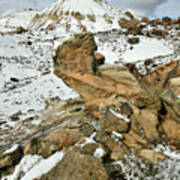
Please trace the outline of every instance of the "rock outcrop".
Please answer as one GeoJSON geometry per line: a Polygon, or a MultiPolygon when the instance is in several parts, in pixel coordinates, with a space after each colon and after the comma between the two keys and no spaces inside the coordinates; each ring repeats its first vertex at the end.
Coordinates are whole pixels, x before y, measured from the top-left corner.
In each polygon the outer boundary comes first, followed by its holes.
{"type": "MultiPolygon", "coordinates": [[[[157,154],[157,158],[152,149],[147,147],[152,143],[158,142],[163,140],[171,144],[173,138],[173,141],[179,141],[178,131],[174,131],[175,127],[168,128],[168,123],[178,127],[179,125],[179,116],[177,110],[179,106],[178,100],[171,97],[177,95],[177,90],[179,86],[178,79],[179,75],[179,61],[174,61],[168,64],[159,67],[153,72],[143,77],[135,71],[129,68],[131,66],[123,66],[107,65],[95,66],[96,59],[94,55],[95,54],[96,46],[93,39],[93,35],[89,33],[85,33],[80,35],[76,35],[73,39],[66,42],[59,46],[54,59],[55,63],[55,74],[63,79],[67,84],[75,89],[81,96],[85,100],[85,104],[88,111],[99,118],[99,124],[103,132],[112,134],[113,132],[122,133],[123,135],[121,142],[130,148],[133,148],[142,157],[146,157],[146,152],[150,153],[153,158],[155,158],[152,162],[156,159],[164,159],[163,156],[157,154]],[[77,52],[83,52],[72,56],[64,56],[62,49],[71,48],[70,52],[77,52]],[[87,55],[85,59],[83,56],[84,52],[84,44],[86,44],[87,55]],[[73,42],[77,42],[80,47],[72,48],[73,42]],[[65,62],[69,62],[70,69],[68,66],[64,67],[63,65],[65,62]],[[78,68],[73,69],[71,65],[78,68]],[[85,62],[83,67],[81,62],[85,62]],[[172,90],[171,87],[177,87],[172,90]]],[[[122,154],[129,151],[122,150],[122,154]]],[[[107,144],[107,139],[103,143],[107,144]]],[[[111,142],[109,146],[113,146],[111,142]]]]}
{"type": "MultiPolygon", "coordinates": [[[[62,101],[58,100],[54,105],[50,102],[46,102],[46,109],[40,125],[33,130],[33,134],[23,141],[21,148],[13,152],[0,156],[0,170],[2,170],[0,177],[12,172],[15,166],[23,156],[32,154],[41,156],[46,159],[51,157],[55,153],[60,151],[65,154],[61,161],[54,165],[54,167],[37,179],[61,180],[92,179],[104,180],[109,179],[123,179],[126,174],[118,165],[117,161],[121,161],[126,164],[125,158],[133,153],[149,167],[154,167],[154,163],[166,161],[169,156],[157,151],[153,148],[159,143],[163,143],[174,149],[179,149],[180,139],[180,112],[179,114],[180,103],[177,97],[180,85],[179,81],[180,75],[179,61],[174,61],[165,65],[158,66],[153,72],[150,72],[145,76],[140,75],[133,65],[128,64],[123,66],[110,65],[104,64],[104,55],[96,53],[97,47],[92,33],[82,33],[74,36],[74,38],[62,43],[57,49],[54,59],[54,73],[64,81],[68,85],[73,88],[79,93],[80,97],[72,100],[62,101]]],[[[155,171],[153,168],[148,168],[149,173],[154,175],[155,171]]],[[[130,19],[134,21],[134,17],[127,13],[130,19]]],[[[152,61],[150,60],[146,62],[147,66],[152,61]]],[[[138,178],[143,178],[141,174],[138,178]]]]}

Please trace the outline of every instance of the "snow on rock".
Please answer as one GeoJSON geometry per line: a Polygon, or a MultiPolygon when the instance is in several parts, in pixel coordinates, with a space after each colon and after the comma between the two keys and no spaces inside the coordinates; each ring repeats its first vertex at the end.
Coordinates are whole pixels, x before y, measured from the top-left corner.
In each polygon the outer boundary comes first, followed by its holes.
{"type": "Polygon", "coordinates": [[[98,158],[100,158],[104,156],[105,152],[102,148],[97,148],[95,152],[94,151],[94,156],[98,158]]]}
{"type": "Polygon", "coordinates": [[[63,158],[64,157],[64,153],[62,152],[58,152],[56,153],[48,158],[49,159],[43,159],[41,156],[37,155],[26,155],[16,167],[14,173],[11,175],[3,178],[2,180],[19,180],[17,179],[26,180],[32,180],[36,178],[40,178],[42,175],[48,173],[52,168],[56,166],[56,164],[60,162],[63,158]]]}
{"type": "Polygon", "coordinates": [[[168,55],[173,54],[173,50],[166,44],[164,40],[153,39],[151,38],[141,37],[140,42],[139,44],[133,46],[133,49],[128,49],[122,56],[122,61],[129,63],[133,63],[138,61],[140,60],[144,60],[149,58],[153,58],[157,56],[164,56],[168,55]]]}
{"type": "Polygon", "coordinates": [[[128,122],[129,124],[130,120],[124,116],[120,113],[119,112],[115,112],[114,110],[110,108],[111,109],[109,109],[111,113],[117,117],[117,118],[122,119],[127,122],[128,122]]]}
{"type": "Polygon", "coordinates": [[[25,11],[15,12],[4,15],[1,19],[0,17],[0,32],[4,32],[11,31],[15,29],[20,26],[26,29],[27,29],[27,28],[29,24],[32,19],[37,13],[36,11],[31,11],[27,10],[25,11]]]}
{"type": "Polygon", "coordinates": [[[124,16],[120,11],[113,8],[109,5],[103,0],[70,0],[66,1],[62,0],[58,0],[57,2],[53,4],[49,7],[45,9],[34,18],[30,24],[30,28],[33,29],[57,29],[58,27],[62,27],[58,30],[63,30],[66,32],[81,32],[86,29],[88,31],[93,31],[93,32],[109,30],[113,29],[120,29],[120,27],[118,23],[120,17],[124,16]]]}
{"type": "Polygon", "coordinates": [[[16,151],[16,149],[20,146],[18,144],[14,144],[12,147],[4,152],[3,155],[9,154],[15,151],[16,151]]]}
{"type": "Polygon", "coordinates": [[[45,105],[44,100],[50,97],[58,97],[63,100],[74,98],[79,96],[76,92],[65,85],[63,81],[52,74],[42,77],[41,76],[37,79],[34,79],[33,83],[28,84],[23,87],[6,92],[0,93],[0,104],[4,104],[5,105],[0,107],[0,114],[6,114],[7,116],[12,114],[18,112],[18,111],[25,112],[29,109],[33,109],[37,111],[43,110],[45,105]]]}

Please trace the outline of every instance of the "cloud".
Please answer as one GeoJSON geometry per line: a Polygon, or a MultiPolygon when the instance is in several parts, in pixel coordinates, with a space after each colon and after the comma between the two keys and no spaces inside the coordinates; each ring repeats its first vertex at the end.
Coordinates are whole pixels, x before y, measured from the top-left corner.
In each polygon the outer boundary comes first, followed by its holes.
{"type": "Polygon", "coordinates": [[[1,15],[7,11],[12,10],[10,11],[15,10],[22,10],[26,8],[39,9],[37,10],[42,9],[48,6],[52,3],[56,1],[57,0],[7,0],[9,1],[5,0],[0,0],[0,15],[1,15]]]}
{"type": "MultiPolygon", "coordinates": [[[[180,15],[180,0],[106,0],[111,4],[115,6],[115,7],[124,11],[130,10],[131,11],[138,16],[150,16],[152,17],[161,16],[159,17],[168,15],[169,16],[176,17],[180,15]]],[[[52,3],[56,1],[57,0],[7,0],[0,0],[0,15],[8,11],[9,12],[15,10],[22,10],[26,8],[30,8],[40,10],[44,8],[49,6],[52,3]]]]}
{"type": "Polygon", "coordinates": [[[109,2],[110,3],[119,9],[124,11],[129,10],[133,12],[135,14],[139,16],[152,16],[154,12],[155,12],[157,7],[165,3],[168,0],[108,0],[109,2]]]}
{"type": "Polygon", "coordinates": [[[154,13],[155,16],[161,17],[167,15],[165,16],[169,16],[175,18],[176,18],[180,16],[180,0],[168,0],[166,3],[162,4],[156,8],[156,9],[154,13]]]}

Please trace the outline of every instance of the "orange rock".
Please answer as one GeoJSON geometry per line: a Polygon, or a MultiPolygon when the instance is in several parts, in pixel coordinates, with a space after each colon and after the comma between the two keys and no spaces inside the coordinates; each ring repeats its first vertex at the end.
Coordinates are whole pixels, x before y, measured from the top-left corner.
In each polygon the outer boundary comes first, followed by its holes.
{"type": "Polygon", "coordinates": [[[170,119],[167,119],[167,121],[166,119],[164,123],[163,121],[162,127],[164,131],[168,137],[173,139],[178,140],[180,141],[180,123],[177,123],[177,122],[170,119]]]}
{"type": "Polygon", "coordinates": [[[123,135],[125,139],[123,142],[125,143],[123,144],[126,144],[129,148],[133,148],[137,150],[138,149],[143,147],[141,146],[146,146],[148,144],[146,140],[144,139],[139,135],[133,131],[131,130],[129,133],[125,134],[123,134],[123,135]]]}
{"type": "Polygon", "coordinates": [[[153,163],[157,161],[165,161],[163,160],[167,159],[167,155],[166,157],[163,153],[159,152],[155,152],[154,150],[150,149],[142,149],[138,151],[138,155],[144,159],[150,161],[148,162],[153,163]]]}
{"type": "Polygon", "coordinates": [[[159,124],[158,119],[156,114],[151,111],[147,109],[142,109],[144,110],[138,110],[134,111],[134,114],[136,119],[143,129],[146,137],[148,140],[152,141],[156,139],[158,139],[159,136],[157,128],[158,124],[159,124]]]}
{"type": "Polygon", "coordinates": [[[58,129],[58,130],[51,132],[53,133],[47,134],[49,135],[45,138],[45,142],[46,141],[57,144],[61,149],[64,145],[72,145],[76,143],[80,138],[80,134],[78,130],[74,129],[76,130],[62,129],[58,129]]]}

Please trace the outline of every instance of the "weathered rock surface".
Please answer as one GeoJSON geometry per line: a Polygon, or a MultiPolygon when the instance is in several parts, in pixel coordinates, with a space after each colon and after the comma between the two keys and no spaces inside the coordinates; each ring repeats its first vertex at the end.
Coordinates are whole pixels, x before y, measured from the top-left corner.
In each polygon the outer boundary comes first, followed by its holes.
{"type": "Polygon", "coordinates": [[[10,151],[4,154],[0,155],[0,178],[4,176],[13,172],[15,165],[19,163],[20,160],[23,155],[21,147],[18,147],[12,151],[10,151]]]}
{"type": "Polygon", "coordinates": [[[109,179],[106,171],[101,162],[97,159],[91,156],[78,153],[79,152],[68,152],[70,153],[66,154],[62,161],[47,174],[41,177],[40,180],[52,180],[52,176],[53,178],[53,180],[70,180],[68,179],[75,180],[90,180],[94,179],[99,180],[107,180],[109,179]]]}
{"type": "MultiPolygon", "coordinates": [[[[46,100],[46,111],[44,112],[42,120],[38,127],[34,128],[33,133],[22,141],[23,148],[12,154],[7,154],[0,157],[0,176],[4,176],[7,173],[11,173],[23,155],[32,154],[37,154],[47,158],[59,151],[66,152],[65,157],[52,169],[47,173],[43,175],[40,179],[66,180],[103,179],[112,179],[116,177],[120,178],[124,172],[119,168],[115,167],[115,162],[122,160],[133,152],[144,160],[151,164],[157,161],[163,161],[168,158],[163,153],[157,152],[152,148],[159,143],[165,143],[171,147],[179,149],[180,137],[180,115],[179,111],[180,105],[179,100],[177,97],[180,85],[179,80],[180,74],[179,61],[174,61],[165,65],[158,66],[154,72],[150,72],[145,76],[141,76],[135,68],[135,65],[120,66],[110,65],[104,65],[104,56],[95,52],[97,48],[92,33],[82,33],[67,41],[60,45],[57,50],[54,59],[54,73],[59,77],[63,79],[65,83],[72,87],[80,94],[81,98],[77,98],[72,100],[52,102],[46,100]]],[[[143,30],[138,21],[128,13],[127,14],[132,24],[127,27],[130,32],[131,29],[133,35],[137,29],[143,30]]],[[[146,66],[150,65],[153,61],[147,60],[146,66]]],[[[170,19],[163,19],[164,23],[169,23],[170,19]]],[[[33,117],[24,122],[33,121],[33,117]]],[[[150,23],[162,23],[158,21],[150,23]]],[[[150,22],[146,18],[144,21],[150,22]]]]}

